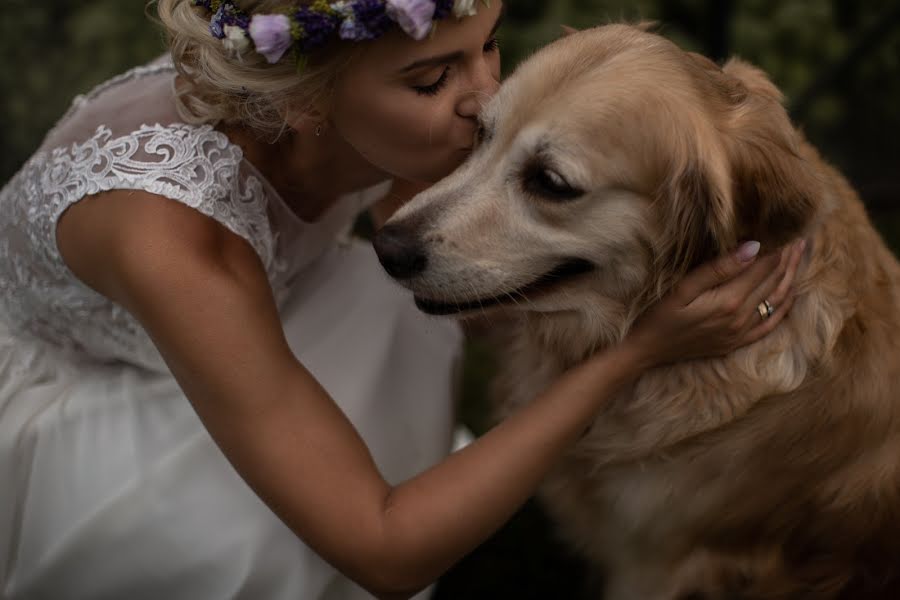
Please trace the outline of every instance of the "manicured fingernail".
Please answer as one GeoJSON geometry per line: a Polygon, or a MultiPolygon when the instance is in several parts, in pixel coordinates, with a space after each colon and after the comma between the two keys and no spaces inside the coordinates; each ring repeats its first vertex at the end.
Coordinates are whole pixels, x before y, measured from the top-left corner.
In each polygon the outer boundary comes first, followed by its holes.
{"type": "Polygon", "coordinates": [[[737,252],[737,259],[744,263],[752,261],[759,253],[761,246],[760,242],[754,241],[748,242],[741,245],[737,252]]]}
{"type": "Polygon", "coordinates": [[[799,251],[802,253],[807,249],[808,243],[806,239],[801,239],[799,243],[799,251]]]}

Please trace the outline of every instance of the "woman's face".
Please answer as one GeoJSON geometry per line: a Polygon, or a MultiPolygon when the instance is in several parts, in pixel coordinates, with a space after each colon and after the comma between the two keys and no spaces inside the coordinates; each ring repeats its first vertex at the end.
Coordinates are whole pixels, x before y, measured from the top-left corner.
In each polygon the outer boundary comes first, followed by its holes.
{"type": "Polygon", "coordinates": [[[470,152],[476,131],[476,118],[480,108],[498,89],[500,76],[500,55],[495,35],[501,19],[502,3],[495,1],[489,7],[479,2],[477,15],[457,20],[452,17],[439,21],[433,36],[418,42],[396,30],[368,46],[338,79],[330,119],[335,131],[372,165],[393,176],[412,181],[430,183],[438,181],[457,168],[470,152]]]}

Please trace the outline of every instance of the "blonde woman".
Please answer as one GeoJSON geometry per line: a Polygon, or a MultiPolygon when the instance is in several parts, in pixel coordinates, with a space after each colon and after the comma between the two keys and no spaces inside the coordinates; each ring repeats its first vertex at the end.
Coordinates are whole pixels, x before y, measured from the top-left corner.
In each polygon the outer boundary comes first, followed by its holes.
{"type": "Polygon", "coordinates": [[[408,597],[420,591],[507,520],[618,387],[659,363],[727,352],[766,334],[783,318],[798,254],[795,249],[758,259],[755,242],[692,274],[679,290],[648,313],[626,341],[574,370],[518,414],[463,450],[448,457],[453,415],[450,392],[461,339],[455,325],[423,318],[408,297],[382,276],[371,248],[345,235],[357,214],[371,208],[379,222],[415,191],[449,174],[468,154],[480,105],[499,87],[498,28],[503,4],[456,0],[350,0],[342,2],[159,0],[158,10],[171,44],[171,58],[138,68],[79,98],[0,196],[0,596],[7,598],[252,598],[408,597]],[[766,322],[746,318],[765,298],[781,309],[766,322]]]}

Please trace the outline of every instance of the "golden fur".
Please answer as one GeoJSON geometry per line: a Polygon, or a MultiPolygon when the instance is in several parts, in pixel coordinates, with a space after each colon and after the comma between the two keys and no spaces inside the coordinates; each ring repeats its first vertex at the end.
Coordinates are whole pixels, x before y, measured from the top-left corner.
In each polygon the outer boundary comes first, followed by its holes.
{"type": "Polygon", "coordinates": [[[573,34],[541,51],[517,70],[484,112],[484,140],[472,159],[451,177],[414,200],[393,219],[393,225],[413,232],[428,252],[428,269],[405,282],[431,312],[442,312],[439,302],[474,308],[485,299],[518,316],[508,332],[504,368],[498,380],[503,415],[528,401],[571,364],[624,336],[636,316],[694,266],[749,238],[770,249],[803,234],[811,241],[797,284],[798,298],[790,316],[774,335],[722,359],[684,363],[648,372],[609,407],[543,485],[541,495],[569,540],[604,572],[609,600],[900,598],[900,267],[873,228],[859,199],[843,177],[824,162],[788,121],[779,92],[761,71],[735,59],[722,68],[640,28],[614,25],[573,34]],[[590,262],[593,269],[531,292],[527,284],[571,257],[590,262]],[[543,198],[547,167],[586,194],[572,201],[543,198]]]}

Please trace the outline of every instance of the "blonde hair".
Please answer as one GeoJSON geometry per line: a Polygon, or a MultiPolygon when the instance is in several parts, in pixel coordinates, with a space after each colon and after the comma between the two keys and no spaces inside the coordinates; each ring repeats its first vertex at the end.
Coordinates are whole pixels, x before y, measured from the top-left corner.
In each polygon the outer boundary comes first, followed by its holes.
{"type": "MultiPolygon", "coordinates": [[[[350,44],[335,44],[312,55],[300,71],[288,55],[279,64],[269,65],[264,58],[251,50],[237,56],[209,32],[210,16],[190,0],[156,0],[158,17],[164,29],[175,66],[185,83],[177,91],[176,104],[179,115],[185,122],[195,124],[216,123],[239,124],[273,140],[278,138],[287,128],[287,119],[328,102],[338,73],[349,64],[356,52],[350,44]]],[[[298,4],[297,0],[235,0],[235,4],[248,13],[273,13],[298,4]]]]}

